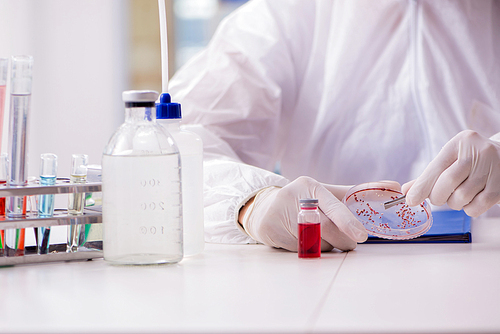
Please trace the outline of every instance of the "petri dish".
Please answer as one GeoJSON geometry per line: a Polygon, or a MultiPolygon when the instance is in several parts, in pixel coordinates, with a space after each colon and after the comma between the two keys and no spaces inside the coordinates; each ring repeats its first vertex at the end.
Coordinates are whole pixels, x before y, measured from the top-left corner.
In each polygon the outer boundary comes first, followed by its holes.
{"type": "Polygon", "coordinates": [[[412,239],[422,235],[428,231],[432,225],[432,216],[429,204],[425,201],[419,205],[414,207],[410,207],[404,202],[387,209],[384,208],[384,203],[402,196],[402,192],[388,187],[397,183],[390,182],[373,182],[358,185],[353,187],[347,192],[343,200],[344,203],[363,225],[369,234],[385,239],[400,240],[412,239]]]}

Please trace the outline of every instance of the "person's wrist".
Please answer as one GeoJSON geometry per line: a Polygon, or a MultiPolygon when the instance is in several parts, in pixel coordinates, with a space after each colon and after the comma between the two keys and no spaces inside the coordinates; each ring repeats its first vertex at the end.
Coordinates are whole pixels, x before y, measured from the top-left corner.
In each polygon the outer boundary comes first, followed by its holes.
{"type": "Polygon", "coordinates": [[[255,196],[253,197],[245,203],[245,204],[240,210],[238,216],[238,222],[242,227],[243,225],[243,219],[245,215],[246,212],[255,199],[255,196]]]}

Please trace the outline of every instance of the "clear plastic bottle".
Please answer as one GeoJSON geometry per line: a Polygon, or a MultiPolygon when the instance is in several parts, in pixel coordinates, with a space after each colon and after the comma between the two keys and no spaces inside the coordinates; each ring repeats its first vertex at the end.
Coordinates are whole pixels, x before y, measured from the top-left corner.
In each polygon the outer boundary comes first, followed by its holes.
{"type": "Polygon", "coordinates": [[[180,128],[181,116],[181,105],[178,103],[171,103],[170,95],[164,92],[160,97],[160,102],[156,106],[156,121],[168,130],[174,139],[179,149],[181,158],[182,172],[183,219],[184,253],[185,256],[191,256],[201,253],[204,249],[204,222],[203,189],[203,144],[201,138],[193,132],[184,130],[180,128]]]}
{"type": "Polygon", "coordinates": [[[126,109],[125,121],[111,138],[104,151],[102,162],[103,226],[103,254],[106,261],[117,264],[155,264],[180,262],[183,255],[182,207],[180,157],[178,149],[172,137],[159,125],[154,120],[155,102],[159,93],[152,91],[127,91],[122,94],[126,109]]]}
{"type": "Polygon", "coordinates": [[[321,231],[320,214],[318,210],[318,199],[299,199],[300,210],[298,216],[298,258],[317,258],[321,256],[321,231]]]}

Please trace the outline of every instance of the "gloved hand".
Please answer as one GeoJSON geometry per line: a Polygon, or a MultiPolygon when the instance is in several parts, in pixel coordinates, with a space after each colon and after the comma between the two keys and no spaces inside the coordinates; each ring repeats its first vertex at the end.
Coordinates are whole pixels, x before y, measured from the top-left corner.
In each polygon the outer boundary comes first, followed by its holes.
{"type": "Polygon", "coordinates": [[[345,251],[354,249],[357,242],[364,242],[367,238],[367,233],[363,226],[354,216],[345,205],[339,201],[350,188],[349,186],[340,186],[324,185],[309,177],[300,177],[282,188],[272,187],[261,190],[255,197],[253,202],[248,207],[241,220],[244,229],[253,239],[267,245],[292,251],[297,251],[297,230],[298,226],[297,217],[299,210],[299,198],[318,198],[321,218],[322,251],[330,251],[333,247],[345,251]]]}
{"type": "Polygon", "coordinates": [[[467,215],[474,217],[478,216],[486,211],[494,205],[500,202],[500,143],[486,138],[471,130],[467,130],[459,133],[447,143],[436,157],[416,180],[404,184],[402,190],[406,195],[406,203],[410,206],[415,206],[422,202],[425,198],[429,198],[431,203],[438,206],[447,203],[451,209],[459,210],[463,208],[467,215]]]}

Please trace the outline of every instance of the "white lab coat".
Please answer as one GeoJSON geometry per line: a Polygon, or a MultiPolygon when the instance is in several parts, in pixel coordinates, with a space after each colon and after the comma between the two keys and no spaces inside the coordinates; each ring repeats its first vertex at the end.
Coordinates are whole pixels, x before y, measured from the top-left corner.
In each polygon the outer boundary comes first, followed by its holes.
{"type": "Polygon", "coordinates": [[[236,225],[237,214],[242,205],[259,190],[270,185],[282,186],[301,175],[308,175],[321,182],[336,184],[350,184],[387,179],[405,182],[417,177],[445,143],[461,130],[473,129],[488,137],[500,131],[500,1],[338,0],[253,0],[225,19],[207,48],[176,73],[169,87],[173,100],[182,103],[184,124],[202,136],[205,147],[204,181],[206,241],[236,243],[253,242],[236,225]],[[272,173],[278,161],[283,177],[272,173]]]}

